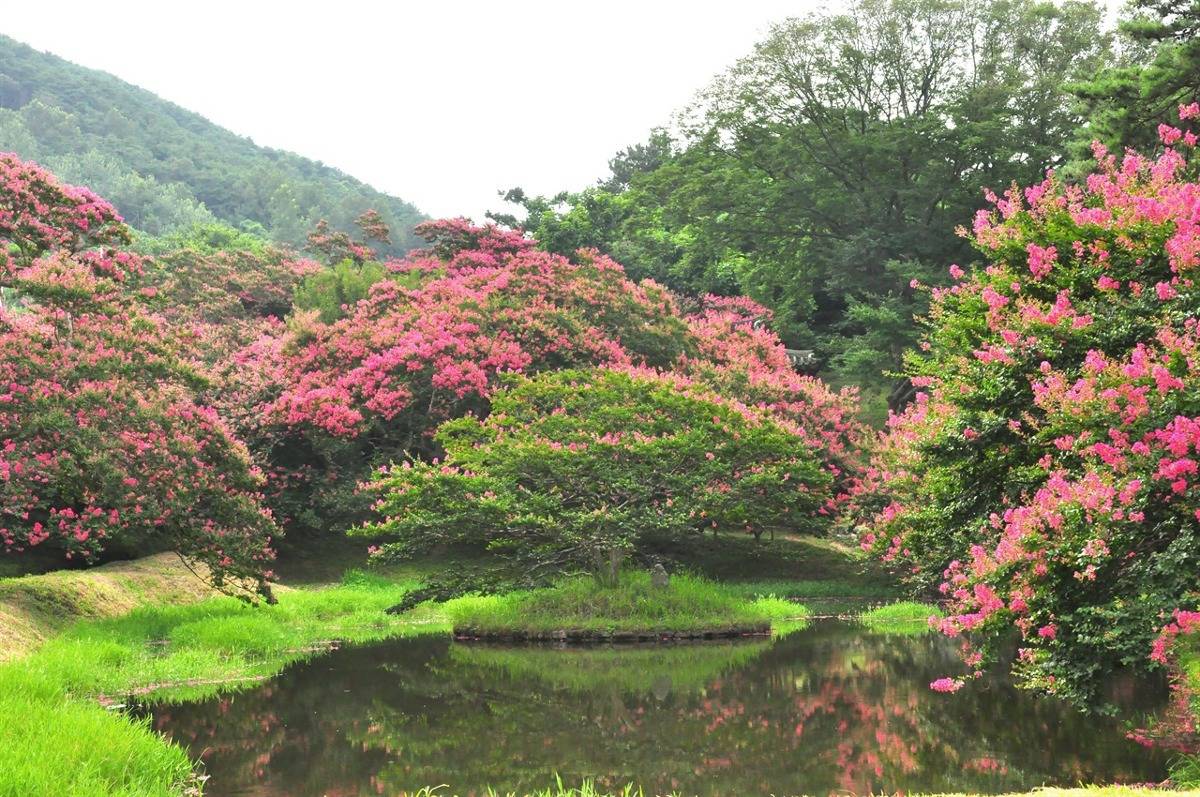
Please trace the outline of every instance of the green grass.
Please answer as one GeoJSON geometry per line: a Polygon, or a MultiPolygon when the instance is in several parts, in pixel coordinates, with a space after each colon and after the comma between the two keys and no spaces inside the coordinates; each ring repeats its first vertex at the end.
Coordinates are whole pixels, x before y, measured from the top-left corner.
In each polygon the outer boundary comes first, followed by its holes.
{"type": "MultiPolygon", "coordinates": [[[[229,597],[218,597],[182,606],[143,606],[117,618],[80,623],[42,645],[34,654],[11,665],[36,672],[74,694],[115,696],[152,689],[162,697],[194,699],[215,689],[206,684],[265,677],[278,672],[283,666],[327,647],[333,641],[357,643],[398,635],[419,628],[446,632],[449,627],[434,614],[401,618],[384,613],[413,586],[353,571],[341,585],[308,590],[280,590],[276,606],[251,606],[229,597]]],[[[10,668],[0,668],[1,678],[10,668]]]]}
{"type": "Polygon", "coordinates": [[[178,557],[172,554],[160,554],[133,561],[113,563],[89,570],[62,570],[44,574],[0,579],[0,662],[26,654],[44,641],[81,620],[118,616],[144,604],[184,604],[215,595],[215,590],[187,569],[178,557]]]}
{"type": "Polygon", "coordinates": [[[181,795],[192,774],[185,752],[119,712],[106,710],[96,698],[118,700],[129,694],[150,693],[162,700],[197,699],[278,673],[284,666],[324,650],[333,641],[364,642],[418,632],[448,632],[449,624],[429,609],[400,618],[385,613],[412,585],[357,573],[349,575],[342,585],[312,590],[280,590],[278,605],[252,607],[222,596],[183,606],[142,606],[119,618],[83,622],[73,626],[26,657],[0,666],[0,797],[82,797],[86,795],[181,795]]]}
{"type": "Polygon", "coordinates": [[[860,614],[859,621],[873,632],[908,635],[921,634],[931,630],[927,619],[931,616],[942,617],[940,609],[935,605],[908,601],[902,601],[877,607],[860,614]]]}
{"type": "Polygon", "coordinates": [[[104,709],[95,703],[71,699],[64,689],[39,673],[15,670],[10,664],[0,676],[0,797],[96,797],[114,795],[125,797],[153,797],[184,794],[194,780],[191,760],[181,748],[167,743],[144,723],[104,709]]]}
{"type": "Polygon", "coordinates": [[[616,587],[603,587],[588,575],[567,579],[552,587],[490,596],[465,596],[444,604],[455,630],[495,633],[546,633],[562,630],[608,632],[673,632],[720,631],[764,624],[777,624],[805,619],[809,613],[805,606],[775,597],[746,598],[736,590],[697,576],[675,575],[666,588],[655,588],[646,572],[625,573],[616,587]]]}

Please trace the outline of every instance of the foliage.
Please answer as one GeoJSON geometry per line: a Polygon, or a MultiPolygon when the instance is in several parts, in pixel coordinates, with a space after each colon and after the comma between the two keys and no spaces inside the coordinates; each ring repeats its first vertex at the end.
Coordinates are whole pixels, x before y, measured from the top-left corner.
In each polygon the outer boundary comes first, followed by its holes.
{"type": "Polygon", "coordinates": [[[444,462],[408,463],[382,471],[373,482],[382,519],[359,532],[400,537],[382,549],[385,554],[408,554],[451,542],[465,542],[530,560],[542,567],[589,567],[613,577],[623,554],[656,541],[688,539],[708,530],[760,535],[766,530],[816,528],[816,513],[829,498],[830,478],[794,424],[763,411],[720,397],[686,377],[636,370],[557,371],[517,382],[492,397],[491,413],[483,420],[469,416],[444,424],[436,436],[446,451],[444,462]]]}
{"type": "Polygon", "coordinates": [[[1125,147],[1148,148],[1155,144],[1154,129],[1159,123],[1172,123],[1176,107],[1200,100],[1200,6],[1190,0],[1134,0],[1125,9],[1125,16],[1119,27],[1125,52],[1123,59],[1070,89],[1085,102],[1088,122],[1075,138],[1078,148],[1084,152],[1092,140],[1098,140],[1116,152],[1125,147]]]}
{"type": "Polygon", "coordinates": [[[382,265],[373,261],[356,264],[348,258],[331,267],[309,275],[296,290],[293,297],[295,308],[317,311],[319,319],[324,323],[331,324],[347,316],[358,302],[368,297],[371,286],[385,278],[389,274],[382,265]]]}
{"type": "MultiPolygon", "coordinates": [[[[275,325],[237,355],[228,403],[240,433],[267,459],[273,481],[272,507],[281,519],[312,529],[342,528],[364,519],[366,505],[355,489],[371,468],[408,456],[428,459],[441,453],[432,431],[444,420],[485,412],[502,374],[593,366],[670,368],[746,404],[761,406],[791,424],[836,480],[835,501],[853,485],[864,429],[857,423],[854,391],[833,392],[817,380],[797,375],[776,337],[751,323],[769,312],[750,301],[706,298],[694,314],[685,315],[668,292],[653,282],[633,283],[615,261],[586,249],[569,258],[535,250],[528,238],[493,226],[477,227],[461,219],[424,224],[419,230],[430,246],[402,261],[386,262],[387,277],[372,285],[366,298],[338,309],[348,315],[326,325],[310,311],[294,313],[286,326],[275,325]]],[[[297,301],[309,302],[308,285],[319,295],[325,282],[339,282],[336,270],[310,276],[297,301]]]]}
{"type": "Polygon", "coordinates": [[[221,222],[196,224],[165,235],[135,235],[134,246],[138,252],[147,255],[162,255],[187,250],[207,255],[222,253],[247,252],[263,255],[270,246],[270,242],[254,232],[235,228],[221,222]]]}
{"type": "Polygon", "coordinates": [[[308,280],[327,272],[316,263],[268,246],[261,249],[232,249],[209,252],[183,247],[155,258],[143,282],[142,296],[165,316],[176,322],[201,323],[211,327],[232,327],[247,321],[267,318],[282,319],[290,313],[294,304],[293,295],[308,280]]]}
{"type": "Polygon", "coordinates": [[[1062,84],[1093,75],[1108,59],[1107,38],[1099,32],[1101,8],[1088,2],[1046,3],[1023,0],[995,3],[978,0],[860,0],[838,11],[821,11],[777,24],[755,50],[714,81],[684,118],[673,145],[657,134],[625,161],[619,158],[606,185],[548,200],[514,192],[508,197],[525,205],[524,226],[551,252],[593,245],[617,259],[636,277],[649,276],[684,294],[744,294],[775,311],[774,326],[791,347],[815,350],[824,366],[841,380],[878,386],[919,336],[912,315],[925,311],[925,295],[909,287],[911,280],[942,283],[944,265],[971,254],[952,230],[982,205],[982,188],[1032,181],[1057,164],[1081,119],[1062,84]]]}
{"type": "Polygon", "coordinates": [[[80,67],[5,37],[0,37],[0,149],[9,150],[49,166],[64,179],[89,185],[110,199],[135,228],[154,235],[175,233],[218,220],[241,230],[258,230],[277,242],[302,246],[310,229],[323,218],[333,230],[349,231],[357,217],[372,207],[397,236],[384,250],[391,256],[407,251],[415,242],[409,232],[422,216],[411,204],[380,192],[328,166],[288,153],[261,147],[200,117],[105,73],[80,67]]]}
{"type": "Polygon", "coordinates": [[[139,551],[169,548],[206,565],[218,584],[247,581],[265,594],[273,522],[258,504],[259,475],[250,467],[247,453],[214,410],[195,401],[196,375],[178,356],[179,345],[163,320],[142,312],[131,297],[129,285],[141,273],[141,258],[113,247],[129,238],[114,209],[89,191],[66,187],[37,167],[7,155],[0,158],[0,288],[15,291],[12,308],[0,306],[0,508],[0,541],[6,550],[22,550],[53,540],[68,556],[93,561],[111,545],[139,551]]]}
{"type": "MultiPolygon", "coordinates": [[[[941,630],[970,638],[963,654],[974,670],[1013,629],[1021,638],[1016,670],[1027,684],[1079,701],[1092,699],[1108,671],[1151,666],[1152,642],[1174,609],[1195,610],[1200,584],[1196,489],[1200,329],[1195,318],[1200,299],[1192,276],[1198,262],[1200,193],[1191,152],[1197,137],[1165,125],[1159,131],[1167,147],[1156,161],[1129,152],[1119,160],[1097,145],[1098,170],[1077,187],[1053,177],[1022,191],[1012,189],[976,218],[973,239],[992,264],[968,276],[954,267],[955,287],[935,290],[924,354],[910,358],[910,374],[925,391],[905,415],[895,418],[876,464],[881,512],[864,541],[916,587],[940,589],[952,602],[941,630]]],[[[1200,116],[1200,107],[1181,107],[1184,118],[1200,116]]]]}
{"type": "Polygon", "coordinates": [[[861,470],[863,443],[870,435],[859,419],[858,392],[852,388],[834,391],[822,380],[797,373],[777,335],[761,324],[771,318],[770,312],[750,299],[702,296],[696,311],[687,317],[688,329],[695,341],[696,356],[683,356],[673,369],[707,386],[719,394],[768,411],[775,417],[792,423],[803,438],[803,445],[817,454],[834,478],[835,494],[827,509],[844,500],[861,470]]]}
{"type": "Polygon", "coordinates": [[[279,515],[317,529],[346,526],[363,517],[364,504],[353,492],[369,466],[404,456],[437,453],[430,435],[440,421],[484,409],[500,373],[597,364],[668,364],[688,346],[686,323],[674,310],[670,296],[656,285],[630,283],[616,263],[593,253],[581,253],[576,261],[532,250],[532,244],[519,235],[451,220],[421,226],[431,248],[387,265],[390,277],[375,284],[347,317],[332,324],[300,323],[262,339],[239,356],[239,378],[248,390],[263,386],[257,401],[240,402],[247,407],[262,406],[259,430],[247,436],[264,440],[284,489],[275,505],[279,515]]]}

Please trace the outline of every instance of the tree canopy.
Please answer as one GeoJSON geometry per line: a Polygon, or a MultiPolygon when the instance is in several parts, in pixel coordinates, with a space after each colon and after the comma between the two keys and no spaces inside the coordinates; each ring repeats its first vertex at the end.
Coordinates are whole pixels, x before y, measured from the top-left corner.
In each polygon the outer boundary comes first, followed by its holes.
{"type": "Polygon", "coordinates": [[[775,311],[775,326],[790,346],[814,350],[831,376],[871,387],[880,385],[918,335],[913,316],[924,310],[924,300],[909,283],[942,281],[947,265],[973,257],[956,230],[983,204],[986,190],[1037,180],[1066,161],[1066,148],[1083,119],[1065,85],[1093,74],[1110,61],[1109,37],[1100,32],[1101,8],[1088,2],[1045,3],[1026,0],[860,0],[844,11],[821,12],[777,24],[754,51],[712,82],[682,117],[673,143],[660,132],[614,159],[611,177],[592,189],[547,200],[511,191],[508,197],[525,206],[524,224],[552,252],[589,244],[622,261],[634,276],[651,276],[680,292],[745,294],[775,311]]]}

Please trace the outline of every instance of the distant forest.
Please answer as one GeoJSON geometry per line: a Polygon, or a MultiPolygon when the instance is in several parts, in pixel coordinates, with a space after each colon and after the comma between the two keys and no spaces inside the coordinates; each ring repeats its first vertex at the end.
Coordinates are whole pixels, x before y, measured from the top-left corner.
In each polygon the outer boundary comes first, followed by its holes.
{"type": "Polygon", "coordinates": [[[381,255],[402,254],[413,247],[412,227],[424,217],[414,205],[381,192],[333,168],[295,154],[262,147],[172,103],[103,72],[82,67],[0,35],[0,151],[10,151],[46,166],[67,182],[88,186],[111,201],[135,230],[155,236],[169,235],[218,221],[278,242],[300,246],[318,221],[325,218],[333,229],[352,230],[354,218],[373,208],[392,231],[391,243],[383,247],[381,255]]]}

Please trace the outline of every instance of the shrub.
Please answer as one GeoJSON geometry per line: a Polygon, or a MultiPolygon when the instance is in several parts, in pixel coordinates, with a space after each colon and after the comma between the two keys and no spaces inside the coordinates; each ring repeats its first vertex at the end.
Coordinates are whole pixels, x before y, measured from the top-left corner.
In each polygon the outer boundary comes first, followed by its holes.
{"type": "MultiPolygon", "coordinates": [[[[970,637],[963,654],[972,669],[980,667],[1001,639],[1014,630],[1021,642],[1015,669],[1027,683],[1082,702],[1093,698],[1104,674],[1119,667],[1149,667],[1152,642],[1176,609],[1195,610],[1200,586],[1200,400],[1200,291],[1192,280],[1200,257],[1200,188],[1189,160],[1196,136],[1164,126],[1165,152],[1154,161],[1129,152],[1120,160],[1096,146],[1099,169],[1081,185],[1067,185],[1052,175],[1039,185],[1008,191],[975,219],[973,238],[991,264],[968,276],[954,265],[955,286],[935,291],[924,352],[908,361],[911,375],[924,392],[906,414],[893,420],[872,472],[882,489],[869,499],[882,509],[864,540],[916,587],[941,590],[953,603],[940,628],[948,635],[970,637]]],[[[1200,113],[1194,106],[1182,109],[1186,118],[1200,113]]]]}
{"type": "Polygon", "coordinates": [[[810,529],[820,524],[815,515],[828,499],[831,479],[794,424],[712,393],[707,387],[681,376],[636,369],[629,372],[602,369],[591,371],[568,370],[517,380],[493,397],[491,414],[484,420],[469,416],[444,424],[436,436],[447,452],[443,462],[407,462],[378,473],[371,488],[381,496],[377,508],[384,517],[360,532],[399,538],[383,547],[383,554],[405,555],[448,543],[470,543],[556,570],[586,567],[614,578],[622,556],[648,542],[677,541],[711,530],[757,535],[779,528],[810,529]]]}

